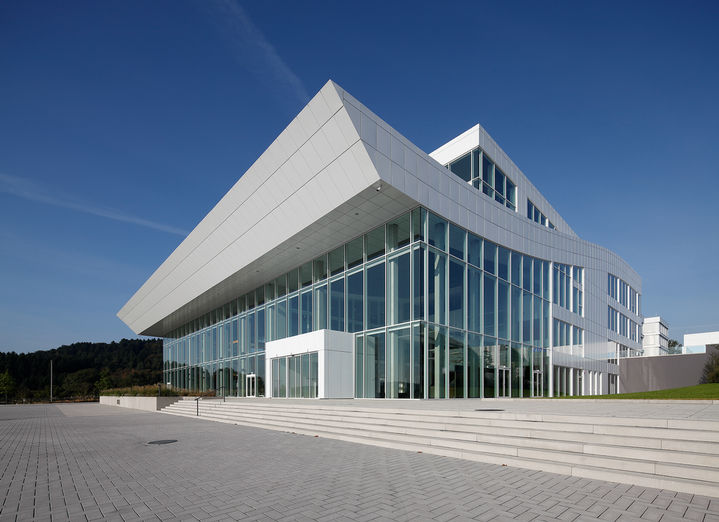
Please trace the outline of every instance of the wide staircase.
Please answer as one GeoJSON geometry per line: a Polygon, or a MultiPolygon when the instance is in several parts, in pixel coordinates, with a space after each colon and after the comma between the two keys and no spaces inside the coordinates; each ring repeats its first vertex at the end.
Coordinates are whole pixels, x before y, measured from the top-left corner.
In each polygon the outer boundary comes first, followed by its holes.
{"type": "Polygon", "coordinates": [[[259,402],[185,399],[164,408],[163,413],[194,417],[201,419],[343,440],[352,442],[590,478],[715,497],[719,497],[719,421],[707,421],[510,413],[488,407],[482,410],[452,411],[391,408],[299,403],[289,401],[259,402]]]}

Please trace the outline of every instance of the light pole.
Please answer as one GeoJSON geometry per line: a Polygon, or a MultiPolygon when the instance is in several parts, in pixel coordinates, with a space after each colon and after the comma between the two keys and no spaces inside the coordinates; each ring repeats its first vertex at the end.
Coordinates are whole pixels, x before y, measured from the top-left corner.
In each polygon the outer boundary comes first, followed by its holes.
{"type": "Polygon", "coordinates": [[[50,365],[50,403],[54,402],[53,401],[53,362],[51,358],[50,365]]]}

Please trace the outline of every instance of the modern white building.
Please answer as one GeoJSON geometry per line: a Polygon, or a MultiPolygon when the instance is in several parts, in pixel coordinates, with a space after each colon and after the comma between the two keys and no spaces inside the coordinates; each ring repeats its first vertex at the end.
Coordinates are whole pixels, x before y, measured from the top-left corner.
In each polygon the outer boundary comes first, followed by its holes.
{"type": "Polygon", "coordinates": [[[614,252],[579,238],[571,227],[479,124],[428,155],[330,80],[117,314],[138,334],[164,337],[165,380],[175,386],[243,396],[397,398],[522,397],[615,392],[619,358],[641,352],[641,278],[614,252]]]}
{"type": "Polygon", "coordinates": [[[690,334],[685,334],[683,338],[682,354],[701,353],[706,353],[709,346],[713,346],[719,349],[719,331],[714,332],[706,332],[690,334]]]}
{"type": "Polygon", "coordinates": [[[642,343],[644,356],[652,356],[669,355],[668,324],[659,316],[654,317],[645,317],[643,323],[643,336],[642,343]]]}

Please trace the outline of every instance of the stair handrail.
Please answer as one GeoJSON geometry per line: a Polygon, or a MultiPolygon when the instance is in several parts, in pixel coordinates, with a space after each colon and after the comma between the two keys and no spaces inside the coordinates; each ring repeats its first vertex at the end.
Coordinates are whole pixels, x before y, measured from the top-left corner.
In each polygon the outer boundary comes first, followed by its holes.
{"type": "Polygon", "coordinates": [[[203,397],[199,396],[193,399],[196,401],[197,409],[196,416],[199,416],[199,402],[202,398],[203,397]]]}

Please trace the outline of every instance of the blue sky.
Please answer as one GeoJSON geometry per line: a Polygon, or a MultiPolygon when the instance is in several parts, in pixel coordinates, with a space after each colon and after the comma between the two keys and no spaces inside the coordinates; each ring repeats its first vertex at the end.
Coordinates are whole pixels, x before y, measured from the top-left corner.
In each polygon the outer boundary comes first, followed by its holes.
{"type": "Polygon", "coordinates": [[[428,153],[479,121],[582,237],[616,251],[642,275],[644,315],[662,314],[669,323],[671,338],[695,331],[719,330],[719,206],[719,66],[719,2],[411,2],[259,2],[211,1],[33,2],[5,0],[0,9],[0,350],[33,351],[81,340],[107,341],[135,335],[114,315],[330,77],[428,153]]]}

